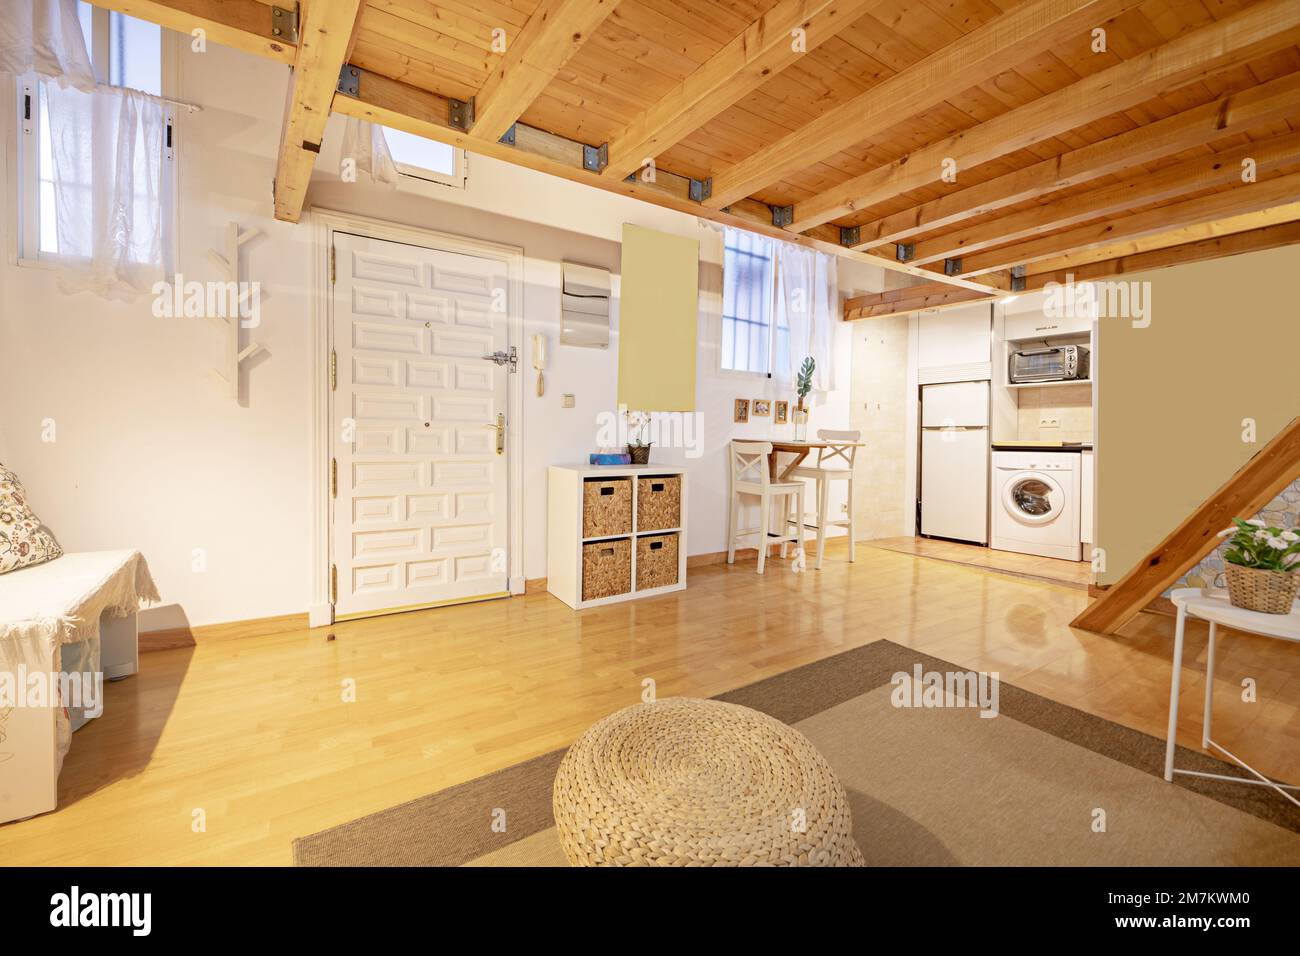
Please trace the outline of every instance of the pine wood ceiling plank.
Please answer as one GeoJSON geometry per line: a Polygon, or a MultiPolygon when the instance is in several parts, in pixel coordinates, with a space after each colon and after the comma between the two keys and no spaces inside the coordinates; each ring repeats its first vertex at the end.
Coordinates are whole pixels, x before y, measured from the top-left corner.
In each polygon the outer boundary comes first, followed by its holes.
{"type": "Polygon", "coordinates": [[[394,48],[393,44],[372,44],[363,38],[358,39],[349,62],[365,70],[403,81],[419,88],[464,100],[471,96],[481,83],[482,76],[450,61],[441,61],[437,65],[394,48]]]}
{"type": "Polygon", "coordinates": [[[1254,142],[1218,153],[1214,153],[1144,172],[1141,176],[1013,213],[960,230],[916,241],[912,263],[925,265],[949,258],[965,258],[973,253],[1047,231],[1057,230],[1093,219],[1131,210],[1209,188],[1241,183],[1244,160],[1252,159],[1261,172],[1300,162],[1300,135],[1288,134],[1261,142],[1254,142]]]}
{"type": "Polygon", "coordinates": [[[602,175],[622,179],[709,121],[826,40],[830,39],[843,25],[884,0],[783,0],[736,36],[652,106],[637,116],[609,142],[609,163],[602,175]],[[804,29],[806,46],[798,50],[791,37],[794,30],[804,29]]]}
{"type": "Polygon", "coordinates": [[[616,7],[616,0],[542,0],[518,36],[508,40],[506,52],[475,97],[475,116],[472,131],[476,138],[496,141],[509,129],[553,79],[557,70],[571,58],[616,7]]]}
{"type": "MultiPolygon", "coordinates": [[[[719,208],[784,177],[789,172],[880,133],[901,118],[934,106],[949,96],[1003,71],[1007,64],[1055,43],[1093,23],[1102,21],[1137,0],[1035,0],[1031,3],[994,20],[817,119],[735,167],[715,174],[710,207],[719,208]]],[[[821,223],[836,216],[822,217],[821,223]]]]}
{"type": "Polygon", "coordinates": [[[924,183],[939,180],[945,159],[954,161],[959,170],[1131,106],[1161,91],[1234,66],[1266,51],[1291,44],[1300,33],[1300,5],[1293,0],[1265,0],[1243,12],[1183,36],[1145,54],[1009,112],[964,134],[939,141],[889,166],[874,170],[835,188],[809,202],[797,206],[791,230],[823,223],[924,183]]]}
{"type": "Polygon", "coordinates": [[[940,282],[928,282],[879,293],[845,299],[841,315],[844,321],[879,318],[991,298],[988,294],[965,289],[958,289],[940,282]]]}
{"type": "Polygon", "coordinates": [[[342,67],[346,64],[363,8],[361,0],[312,0],[299,24],[299,38],[278,155],[274,192],[275,218],[296,223],[300,215],[342,67]]]}
{"type": "Polygon", "coordinates": [[[509,31],[522,25],[527,16],[512,11],[512,19],[490,16],[476,9],[462,13],[443,5],[436,5],[425,0],[366,0],[367,10],[364,28],[369,29],[372,20],[377,13],[465,42],[473,43],[483,50],[490,50],[493,29],[498,27],[509,31]]]}
{"type": "Polygon", "coordinates": [[[1113,243],[1117,241],[1162,233],[1170,230],[1279,206],[1300,195],[1300,172],[1238,185],[1226,190],[1097,223],[1086,224],[1033,239],[962,257],[962,276],[977,277],[984,271],[996,271],[1113,243]]]}
{"type": "Polygon", "coordinates": [[[1295,113],[1300,97],[1300,73],[1280,78],[1262,86],[1238,92],[1203,106],[1092,144],[996,179],[962,188],[930,202],[860,225],[861,248],[897,241],[922,230],[948,227],[970,217],[1071,185],[1078,184],[1212,140],[1238,133],[1295,113]]]}
{"type": "Polygon", "coordinates": [[[428,62],[437,66],[444,62],[454,63],[471,71],[478,76],[485,76],[500,57],[490,54],[490,34],[470,40],[406,21],[384,10],[367,9],[360,37],[372,46],[384,46],[428,62]]]}

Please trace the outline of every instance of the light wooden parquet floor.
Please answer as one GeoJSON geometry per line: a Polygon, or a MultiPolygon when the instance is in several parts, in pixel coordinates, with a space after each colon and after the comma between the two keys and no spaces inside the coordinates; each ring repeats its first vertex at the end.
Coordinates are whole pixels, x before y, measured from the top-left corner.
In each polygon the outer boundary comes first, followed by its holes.
{"type": "MultiPolygon", "coordinates": [[[[654,679],[658,695],[710,696],[883,637],[973,669],[999,670],[1002,680],[1162,737],[1167,710],[1172,620],[1145,614],[1117,638],[1101,637],[1066,626],[1089,599],[1078,589],[861,546],[851,566],[840,548],[829,549],[824,571],[794,574],[776,559],[761,578],[751,562],[694,569],[687,591],[575,613],[547,594],[248,638],[222,640],[144,655],[142,674],[107,687],[105,715],[77,733],[60,781],[60,808],[50,814],[0,827],[0,860],[7,864],[290,864],[290,840],[565,746],[603,714],[640,700],[644,680],[654,679]],[[196,810],[202,812],[205,829],[195,833],[196,810]]],[[[1216,736],[1267,773],[1300,780],[1300,647],[1228,632],[1223,639],[1216,680],[1216,736]],[[1239,683],[1248,676],[1258,684],[1258,702],[1243,703],[1239,683]]],[[[1205,632],[1192,626],[1180,724],[1180,742],[1198,747],[1205,632]]]]}

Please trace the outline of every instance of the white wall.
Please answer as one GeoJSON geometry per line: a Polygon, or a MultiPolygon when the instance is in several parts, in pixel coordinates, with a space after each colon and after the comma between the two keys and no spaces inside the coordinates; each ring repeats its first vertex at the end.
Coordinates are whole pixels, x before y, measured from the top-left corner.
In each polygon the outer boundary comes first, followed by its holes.
{"type": "MultiPolygon", "coordinates": [[[[262,326],[253,334],[268,352],[253,364],[241,405],[229,401],[206,375],[220,353],[216,331],[198,320],[152,318],[148,299],[126,304],[60,293],[50,270],[13,264],[11,193],[6,190],[2,215],[12,249],[0,272],[0,345],[6,373],[0,380],[0,447],[27,485],[33,504],[68,550],[138,547],[151,564],[166,606],[142,619],[145,629],[304,612],[310,601],[310,345],[312,230],[268,218],[287,69],[229,50],[211,46],[206,54],[181,53],[182,98],[203,104],[203,113],[180,118],[180,270],[190,278],[216,278],[205,256],[230,218],[268,233],[248,246],[248,278],[263,283],[262,326]],[[50,417],[58,424],[55,443],[40,441],[41,422],[50,417]],[[193,571],[193,549],[204,549],[206,571],[193,571]]],[[[615,406],[616,352],[558,348],[560,263],[567,259],[616,270],[623,222],[694,236],[704,227],[695,218],[472,155],[468,189],[424,187],[425,194],[340,182],[334,174],[341,121],[332,119],[308,203],[392,222],[521,246],[525,253],[524,443],[525,577],[545,575],[545,467],[579,460],[596,446],[596,415],[615,406]],[[531,343],[533,332],[545,332],[551,345],[545,397],[532,394],[531,343]],[[576,409],[559,407],[565,392],[576,395],[576,409]]],[[[704,415],[706,456],[688,463],[692,554],[724,550],[725,442],[733,435],[758,436],[772,432],[771,420],[731,425],[733,398],[777,397],[766,380],[740,380],[716,371],[716,346],[700,343],[698,408],[704,415]]],[[[849,420],[850,351],[846,326],[837,332],[837,389],[814,408],[811,427],[845,427],[849,420]]],[[[841,288],[853,292],[877,291],[884,284],[882,269],[841,260],[841,288]]],[[[655,461],[684,462],[683,451],[655,451],[655,461]]],[[[13,130],[12,97],[4,97],[5,130],[13,130]]]]}

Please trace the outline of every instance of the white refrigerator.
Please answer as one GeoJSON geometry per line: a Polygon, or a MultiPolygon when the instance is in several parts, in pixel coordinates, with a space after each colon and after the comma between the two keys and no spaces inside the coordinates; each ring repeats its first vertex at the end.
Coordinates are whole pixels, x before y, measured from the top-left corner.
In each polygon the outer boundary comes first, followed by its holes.
{"type": "Polygon", "coordinates": [[[989,382],[980,381],[929,385],[921,387],[920,534],[984,544],[988,542],[989,472],[990,458],[989,407],[989,382]]]}

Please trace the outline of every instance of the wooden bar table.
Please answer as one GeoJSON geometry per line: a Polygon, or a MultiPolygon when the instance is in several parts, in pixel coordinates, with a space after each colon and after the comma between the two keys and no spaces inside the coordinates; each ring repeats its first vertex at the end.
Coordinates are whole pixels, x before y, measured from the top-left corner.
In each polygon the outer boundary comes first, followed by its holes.
{"type": "Polygon", "coordinates": [[[773,439],[766,439],[772,446],[772,451],[769,456],[769,469],[771,481],[775,483],[789,481],[794,470],[799,467],[812,451],[826,448],[833,445],[839,447],[866,447],[861,441],[856,443],[839,441],[792,441],[773,439]],[[781,453],[791,454],[795,456],[782,470],[779,466],[778,457],[781,453]]]}

